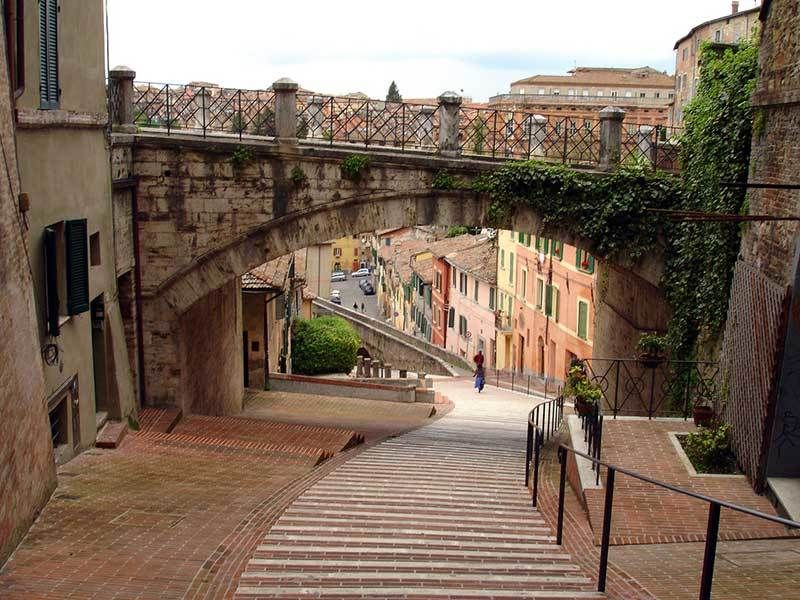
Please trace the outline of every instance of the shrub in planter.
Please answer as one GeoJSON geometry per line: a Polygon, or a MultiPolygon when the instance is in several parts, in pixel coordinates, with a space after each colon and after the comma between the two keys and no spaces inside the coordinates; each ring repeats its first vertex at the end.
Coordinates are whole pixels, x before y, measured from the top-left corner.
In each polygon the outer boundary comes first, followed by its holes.
{"type": "Polygon", "coordinates": [[[701,427],[695,432],[690,433],[680,438],[681,444],[692,463],[698,473],[736,473],[736,459],[731,449],[730,440],[730,425],[724,424],[713,428],[701,427]]]}
{"type": "Polygon", "coordinates": [[[665,360],[665,355],[667,346],[666,337],[653,332],[642,334],[636,346],[639,361],[644,367],[653,368],[665,360]]]}
{"type": "Polygon", "coordinates": [[[361,344],[359,336],[348,322],[337,316],[328,316],[305,320],[294,321],[292,333],[292,371],[299,374],[349,373],[356,364],[356,353],[361,344]]]}
{"type": "Polygon", "coordinates": [[[602,399],[602,392],[599,386],[589,380],[584,363],[576,363],[568,370],[564,394],[573,397],[576,411],[579,415],[584,416],[590,414],[593,409],[602,399]]]}

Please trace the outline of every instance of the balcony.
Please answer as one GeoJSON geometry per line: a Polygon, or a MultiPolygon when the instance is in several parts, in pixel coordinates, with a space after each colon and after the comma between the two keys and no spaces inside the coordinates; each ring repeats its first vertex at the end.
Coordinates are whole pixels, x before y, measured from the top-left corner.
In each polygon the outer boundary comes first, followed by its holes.
{"type": "Polygon", "coordinates": [[[509,333],[512,331],[512,325],[510,316],[503,311],[495,311],[495,327],[498,332],[509,333]]]}

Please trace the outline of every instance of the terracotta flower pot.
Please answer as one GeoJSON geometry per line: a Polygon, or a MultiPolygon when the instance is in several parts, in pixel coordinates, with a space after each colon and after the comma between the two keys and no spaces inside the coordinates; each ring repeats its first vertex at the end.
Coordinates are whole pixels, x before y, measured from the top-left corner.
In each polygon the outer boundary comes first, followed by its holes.
{"type": "Polygon", "coordinates": [[[707,427],[712,423],[714,416],[714,409],[710,406],[693,406],[692,412],[693,420],[696,426],[701,427],[707,427]]]}
{"type": "Polygon", "coordinates": [[[593,405],[582,398],[578,398],[576,397],[574,401],[575,409],[578,414],[584,417],[589,415],[592,411],[593,405]]]}

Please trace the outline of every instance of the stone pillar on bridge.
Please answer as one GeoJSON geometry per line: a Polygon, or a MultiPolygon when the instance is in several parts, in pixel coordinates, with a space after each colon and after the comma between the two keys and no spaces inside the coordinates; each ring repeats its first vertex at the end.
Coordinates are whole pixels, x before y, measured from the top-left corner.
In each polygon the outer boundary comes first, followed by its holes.
{"type": "Polygon", "coordinates": [[[356,374],[356,378],[360,378],[363,376],[364,358],[362,355],[357,356],[356,374]]]}
{"type": "Polygon", "coordinates": [[[325,98],[318,96],[313,96],[310,100],[310,107],[308,110],[308,116],[309,138],[322,138],[324,135],[325,116],[324,111],[325,98]]]}
{"type": "Polygon", "coordinates": [[[608,171],[614,170],[620,164],[621,152],[621,143],[622,123],[626,114],[624,110],[616,107],[609,106],[601,110],[599,114],[600,122],[600,169],[608,171]]]}
{"type": "Polygon", "coordinates": [[[110,96],[112,100],[111,116],[112,131],[120,133],[135,133],[137,129],[135,123],[135,118],[133,106],[134,98],[134,81],[136,74],[133,70],[126,66],[118,66],[109,71],[110,96]]]}
{"type": "Polygon", "coordinates": [[[460,155],[459,132],[459,115],[462,98],[456,92],[448,91],[439,96],[439,154],[446,157],[457,157],[460,155]]]}
{"type": "Polygon", "coordinates": [[[636,135],[636,148],[637,156],[645,157],[649,162],[653,163],[653,149],[654,143],[657,143],[653,135],[654,127],[647,125],[640,125],[636,135]]]}
{"type": "Polygon", "coordinates": [[[372,362],[370,358],[364,358],[363,364],[364,366],[364,371],[363,375],[366,379],[371,377],[371,362],[372,362]]]}
{"type": "Polygon", "coordinates": [[[372,377],[375,378],[380,378],[381,376],[381,362],[376,360],[372,362],[372,377]]]}
{"type": "Polygon", "coordinates": [[[530,137],[530,156],[545,157],[547,133],[547,118],[541,115],[533,115],[529,117],[530,137]]]}
{"type": "Polygon", "coordinates": [[[193,100],[195,107],[192,126],[194,128],[202,129],[205,132],[212,124],[212,118],[210,109],[212,101],[211,94],[204,85],[193,95],[193,100]]]}
{"type": "Polygon", "coordinates": [[[297,145],[297,96],[298,84],[292,80],[287,78],[281,78],[273,83],[273,88],[275,95],[275,109],[276,141],[280,144],[297,145]]]}

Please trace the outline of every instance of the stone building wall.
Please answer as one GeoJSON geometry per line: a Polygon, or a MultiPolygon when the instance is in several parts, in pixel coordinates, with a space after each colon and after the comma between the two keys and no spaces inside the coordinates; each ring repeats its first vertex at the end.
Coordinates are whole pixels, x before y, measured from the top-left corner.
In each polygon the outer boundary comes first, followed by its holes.
{"type": "Polygon", "coordinates": [[[0,329],[4,333],[0,338],[0,566],[4,563],[49,497],[56,484],[53,451],[49,431],[45,388],[41,356],[37,347],[38,333],[34,309],[33,286],[21,214],[17,210],[20,187],[14,148],[15,144],[5,50],[6,45],[0,28],[0,141],[6,150],[6,161],[0,164],[0,287],[0,329]]]}

